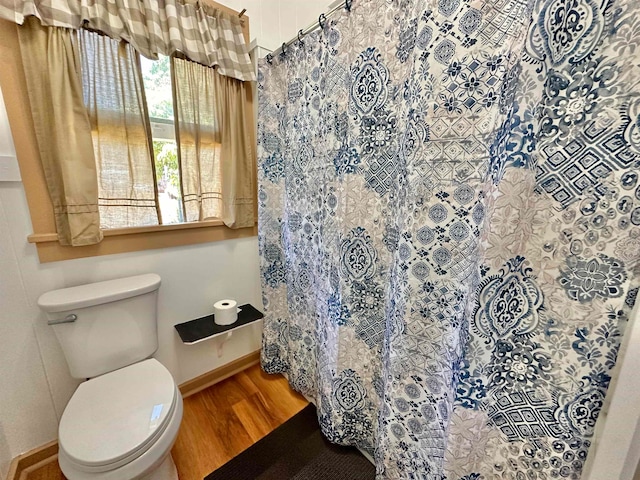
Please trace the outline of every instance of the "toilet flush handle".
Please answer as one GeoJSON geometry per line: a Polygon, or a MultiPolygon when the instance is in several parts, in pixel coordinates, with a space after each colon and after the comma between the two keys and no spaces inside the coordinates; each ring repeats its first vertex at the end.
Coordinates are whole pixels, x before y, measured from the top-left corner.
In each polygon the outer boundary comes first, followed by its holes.
{"type": "Polygon", "coordinates": [[[70,314],[65,317],[60,319],[58,319],[48,320],[48,325],[54,325],[66,323],[72,323],[76,321],[77,319],[77,315],[75,314],[70,314]]]}

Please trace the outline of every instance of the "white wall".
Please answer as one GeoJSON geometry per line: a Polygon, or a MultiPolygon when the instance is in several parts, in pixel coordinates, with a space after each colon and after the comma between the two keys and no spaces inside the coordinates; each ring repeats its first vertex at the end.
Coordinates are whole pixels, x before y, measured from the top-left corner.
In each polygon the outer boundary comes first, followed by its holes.
{"type": "Polygon", "coordinates": [[[331,0],[217,0],[232,8],[239,11],[246,8],[250,21],[250,34],[252,39],[257,39],[258,45],[266,49],[275,50],[284,42],[289,40],[295,36],[299,30],[305,28],[317,20],[321,13],[328,11],[331,0]]]}
{"type": "MultiPolygon", "coordinates": [[[[232,298],[261,307],[257,244],[256,238],[225,241],[208,244],[40,264],[34,247],[25,240],[32,230],[22,182],[0,182],[0,479],[6,475],[11,458],[56,438],[58,421],[67,402],[77,385],[77,381],[71,378],[57,340],[36,303],[38,296],[51,289],[148,272],[156,272],[163,278],[159,299],[159,327],[160,344],[156,357],[169,368],[179,384],[258,349],[260,345],[260,326],[247,327],[231,337],[218,358],[217,339],[192,346],[182,345],[172,325],[210,313],[213,302],[221,298],[232,298]]],[[[264,0],[229,0],[224,3],[237,10],[247,9],[251,24],[251,35],[263,48],[274,49],[316,19],[326,9],[326,1],[264,0]]],[[[2,134],[8,132],[6,121],[0,113],[0,155],[13,148],[2,134]]]]}
{"type": "MultiPolygon", "coordinates": [[[[4,475],[13,456],[35,445],[47,442],[55,436],[56,424],[52,401],[32,322],[33,311],[30,307],[23,282],[16,247],[12,241],[9,223],[10,210],[0,200],[0,478],[4,475]]],[[[2,99],[0,93],[0,155],[5,162],[2,166],[9,166],[9,161],[15,165],[15,151],[13,146],[2,99]]],[[[0,196],[6,187],[21,186],[18,182],[9,183],[0,181],[0,196]]],[[[7,179],[1,170],[1,179],[7,179]]]]}

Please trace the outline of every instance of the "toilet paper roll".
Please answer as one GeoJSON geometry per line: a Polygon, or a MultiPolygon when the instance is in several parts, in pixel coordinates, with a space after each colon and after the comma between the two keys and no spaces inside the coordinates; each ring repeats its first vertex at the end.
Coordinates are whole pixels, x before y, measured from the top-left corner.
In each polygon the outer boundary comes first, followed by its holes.
{"type": "Polygon", "coordinates": [[[228,325],[232,324],[237,321],[237,302],[234,300],[228,299],[224,299],[219,301],[214,304],[214,322],[219,325],[228,325]]]}

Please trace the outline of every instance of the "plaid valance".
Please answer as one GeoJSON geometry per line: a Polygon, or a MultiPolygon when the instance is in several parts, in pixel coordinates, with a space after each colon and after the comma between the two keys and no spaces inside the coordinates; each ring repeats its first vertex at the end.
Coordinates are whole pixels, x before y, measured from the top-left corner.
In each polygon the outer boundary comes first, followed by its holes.
{"type": "Polygon", "coordinates": [[[208,66],[217,66],[220,74],[243,81],[255,80],[255,76],[242,31],[241,21],[238,17],[207,5],[202,1],[166,0],[0,0],[0,17],[21,25],[26,16],[36,16],[43,25],[76,29],[83,27],[101,32],[112,38],[128,42],[143,55],[156,60],[158,53],[168,55],[180,51],[192,61],[208,66]]]}

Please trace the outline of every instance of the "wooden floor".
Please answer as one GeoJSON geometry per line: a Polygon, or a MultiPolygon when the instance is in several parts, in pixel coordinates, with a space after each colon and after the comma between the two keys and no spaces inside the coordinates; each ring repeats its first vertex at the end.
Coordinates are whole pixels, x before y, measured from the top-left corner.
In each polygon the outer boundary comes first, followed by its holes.
{"type": "MultiPolygon", "coordinates": [[[[247,448],[303,409],[308,403],[302,396],[290,389],[285,378],[280,375],[267,375],[256,365],[223,381],[185,399],[183,419],[178,437],[172,453],[181,480],[201,480],[208,474],[247,448]]],[[[65,480],[56,462],[51,462],[28,474],[28,480],[65,480]]]]}

